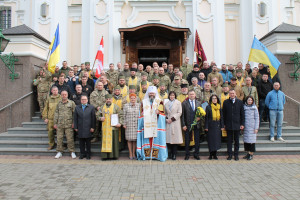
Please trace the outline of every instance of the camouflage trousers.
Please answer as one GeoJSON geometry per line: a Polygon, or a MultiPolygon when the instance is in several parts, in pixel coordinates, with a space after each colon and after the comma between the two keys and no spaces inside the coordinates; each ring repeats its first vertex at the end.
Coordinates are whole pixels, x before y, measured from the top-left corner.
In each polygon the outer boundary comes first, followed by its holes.
{"type": "Polygon", "coordinates": [[[38,97],[37,99],[39,104],[40,110],[41,114],[42,113],[45,105],[46,100],[48,96],[48,92],[40,92],[38,93],[38,97]]]}
{"type": "Polygon", "coordinates": [[[49,120],[48,123],[48,128],[47,126],[48,132],[49,146],[52,147],[55,145],[54,134],[54,129],[53,125],[54,127],[54,122],[53,120],[49,120]]]}
{"type": "Polygon", "coordinates": [[[69,152],[75,152],[74,137],[74,133],[72,128],[65,128],[57,127],[57,152],[62,152],[64,151],[63,142],[64,134],[66,135],[67,143],[67,145],[69,152]]]}

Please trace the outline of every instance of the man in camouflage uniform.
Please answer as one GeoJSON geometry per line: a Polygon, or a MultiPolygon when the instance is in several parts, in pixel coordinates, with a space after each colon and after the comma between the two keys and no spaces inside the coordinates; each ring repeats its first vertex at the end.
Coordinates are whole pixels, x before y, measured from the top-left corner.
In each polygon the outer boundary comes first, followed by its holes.
{"type": "Polygon", "coordinates": [[[142,82],[145,81],[147,86],[146,88],[148,89],[149,86],[152,86],[152,83],[147,80],[148,76],[147,72],[142,72],[141,75],[141,82],[139,87],[139,91],[143,90],[142,89],[142,82]]]}
{"type": "Polygon", "coordinates": [[[129,87],[131,85],[135,85],[137,90],[138,91],[139,91],[139,87],[137,86],[139,86],[141,81],[139,77],[137,76],[136,75],[137,69],[135,68],[131,68],[130,71],[130,78],[128,79],[128,83],[129,87]]]}
{"type": "Polygon", "coordinates": [[[217,77],[216,78],[218,79],[219,85],[220,87],[223,83],[223,77],[218,71],[218,69],[216,65],[215,64],[212,68],[212,72],[208,74],[207,81],[208,82],[210,82],[211,83],[213,78],[217,77]]]}
{"type": "Polygon", "coordinates": [[[126,63],[125,62],[124,67],[122,72],[120,72],[119,76],[124,76],[125,77],[126,85],[128,85],[128,81],[130,77],[130,72],[129,65],[130,64],[126,63]]]}
{"type": "Polygon", "coordinates": [[[241,87],[237,84],[237,79],[236,77],[232,77],[231,80],[230,84],[229,89],[234,89],[236,93],[236,97],[242,101],[243,101],[244,97],[244,94],[241,87]]]}
{"type": "MultiPolygon", "coordinates": [[[[98,82],[96,87],[95,90],[91,93],[90,98],[90,104],[95,107],[96,111],[96,112],[104,105],[105,101],[105,95],[109,93],[104,89],[104,86],[102,82],[98,82]]],[[[98,141],[98,140],[100,129],[99,121],[97,121],[96,124],[96,128],[93,134],[93,138],[91,142],[93,143],[98,141]]]]}
{"type": "Polygon", "coordinates": [[[160,90],[158,94],[159,94],[159,98],[163,101],[165,100],[163,99],[168,99],[168,94],[166,90],[166,86],[164,82],[161,82],[160,85],[159,90],[160,88],[160,90]]]}
{"type": "Polygon", "coordinates": [[[38,98],[37,98],[39,105],[41,114],[43,111],[45,102],[48,96],[50,88],[51,77],[51,73],[48,71],[44,69],[43,69],[41,70],[40,71],[40,76],[36,79],[34,80],[33,85],[36,86],[37,86],[38,98]]]}
{"type": "Polygon", "coordinates": [[[139,97],[142,102],[143,100],[145,95],[148,88],[147,81],[142,81],[141,84],[141,89],[140,89],[138,97],[139,97]]]}
{"type": "Polygon", "coordinates": [[[170,84],[171,86],[171,81],[169,77],[170,76],[165,75],[165,72],[163,67],[159,67],[159,77],[160,81],[159,82],[164,84],[166,88],[166,90],[169,90],[170,84]]]}
{"type": "Polygon", "coordinates": [[[63,143],[63,138],[65,133],[66,135],[68,149],[71,154],[71,156],[74,160],[76,158],[74,141],[74,137],[73,126],[74,128],[73,119],[73,114],[76,106],[74,102],[70,100],[68,100],[68,95],[67,91],[62,91],[61,94],[62,100],[57,104],[54,116],[54,127],[57,131],[57,155],[54,157],[57,159],[61,157],[64,150],[63,143]]]}
{"type": "Polygon", "coordinates": [[[182,103],[188,96],[188,84],[181,84],[181,93],[177,96],[177,100],[178,100],[182,103]]]}
{"type": "Polygon", "coordinates": [[[142,71],[143,73],[144,71],[143,72],[144,68],[143,64],[139,64],[138,67],[138,71],[137,69],[136,76],[139,76],[137,77],[141,78],[142,71]]]}
{"type": "Polygon", "coordinates": [[[112,62],[109,66],[109,70],[106,72],[106,76],[110,83],[113,84],[114,88],[116,86],[118,82],[118,78],[119,72],[116,70],[114,70],[114,65],[112,62]]]}
{"type": "Polygon", "coordinates": [[[198,86],[198,79],[195,77],[194,77],[191,79],[192,85],[189,86],[189,90],[194,90],[196,95],[196,100],[200,101],[201,103],[203,98],[202,95],[202,94],[201,90],[202,92],[202,88],[199,84],[198,86]]]}
{"type": "Polygon", "coordinates": [[[151,76],[148,77],[148,80],[153,82],[154,77],[159,76],[159,68],[156,64],[153,68],[153,72],[151,76]]]}
{"type": "Polygon", "coordinates": [[[215,93],[211,90],[211,84],[208,82],[206,82],[204,86],[204,89],[202,91],[203,101],[200,103],[209,102],[210,96],[215,93]]]}
{"type": "Polygon", "coordinates": [[[54,114],[58,103],[61,99],[61,97],[58,93],[58,88],[55,86],[53,86],[51,90],[52,95],[49,96],[46,101],[44,109],[42,115],[42,117],[44,121],[47,125],[48,133],[49,145],[48,150],[49,150],[53,149],[55,145],[54,134],[54,114]]]}
{"type": "Polygon", "coordinates": [[[189,64],[189,59],[190,58],[186,57],[184,62],[182,66],[181,65],[180,69],[183,73],[183,79],[187,79],[188,74],[191,72],[192,72],[193,68],[193,66],[189,64]]]}
{"type": "Polygon", "coordinates": [[[160,80],[159,76],[155,75],[154,75],[152,79],[152,83],[154,87],[155,85],[158,89],[159,87],[160,80]]]}
{"type": "Polygon", "coordinates": [[[62,67],[59,71],[59,75],[63,74],[61,73],[65,74],[65,76],[66,78],[69,74],[70,67],[67,66],[67,61],[63,61],[62,63],[62,67]]]}
{"type": "Polygon", "coordinates": [[[223,87],[219,86],[218,80],[215,76],[213,79],[212,77],[211,90],[216,94],[218,95],[216,96],[220,96],[222,92],[222,88],[223,87]]]}
{"type": "Polygon", "coordinates": [[[175,92],[177,97],[180,95],[181,91],[181,81],[180,76],[176,76],[175,75],[174,80],[170,87],[169,91],[173,91],[175,92]]]}

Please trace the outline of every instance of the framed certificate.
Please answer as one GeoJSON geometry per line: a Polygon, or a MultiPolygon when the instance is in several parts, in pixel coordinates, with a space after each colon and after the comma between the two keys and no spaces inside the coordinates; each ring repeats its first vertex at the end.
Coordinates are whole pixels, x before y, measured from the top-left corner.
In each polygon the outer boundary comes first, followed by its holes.
{"type": "Polygon", "coordinates": [[[115,125],[119,124],[118,114],[112,114],[111,117],[111,126],[117,126],[115,125]]]}

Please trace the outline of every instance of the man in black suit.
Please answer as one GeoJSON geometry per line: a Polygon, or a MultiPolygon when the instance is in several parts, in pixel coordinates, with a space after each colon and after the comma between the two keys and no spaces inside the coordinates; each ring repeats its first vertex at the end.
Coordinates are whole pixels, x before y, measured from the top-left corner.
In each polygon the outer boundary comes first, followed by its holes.
{"type": "Polygon", "coordinates": [[[80,155],[79,159],[83,159],[85,156],[89,161],[91,154],[91,139],[93,135],[91,134],[94,132],[95,128],[95,124],[96,120],[95,115],[95,109],[92,105],[88,104],[88,98],[87,94],[82,94],[81,97],[81,104],[76,106],[74,113],[74,128],[78,133],[79,142],[80,146],[80,155]]]}
{"type": "Polygon", "coordinates": [[[225,128],[227,132],[227,148],[228,156],[227,160],[231,160],[232,158],[232,144],[234,138],[234,158],[237,162],[239,159],[238,155],[239,147],[239,140],[240,130],[244,130],[245,118],[244,111],[243,102],[237,98],[236,97],[236,93],[232,88],[229,92],[229,94],[230,98],[224,101],[223,106],[223,112],[224,122],[225,128]]]}
{"type": "MultiPolygon", "coordinates": [[[[186,153],[185,160],[189,160],[189,148],[190,140],[192,136],[191,125],[194,121],[197,108],[197,107],[201,106],[200,102],[196,100],[196,94],[194,90],[190,90],[188,93],[188,99],[182,102],[182,113],[181,118],[182,124],[182,128],[185,134],[185,151],[186,153]]],[[[195,126],[194,125],[194,130],[195,148],[194,157],[196,160],[200,160],[199,154],[200,142],[200,129],[195,126]]]]}

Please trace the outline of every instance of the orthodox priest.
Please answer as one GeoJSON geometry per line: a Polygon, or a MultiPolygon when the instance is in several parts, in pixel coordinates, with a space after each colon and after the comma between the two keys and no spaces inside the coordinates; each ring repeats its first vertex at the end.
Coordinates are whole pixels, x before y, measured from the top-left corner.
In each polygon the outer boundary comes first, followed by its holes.
{"type": "Polygon", "coordinates": [[[140,116],[138,120],[137,146],[137,158],[140,160],[152,159],[156,159],[162,161],[162,162],[166,160],[168,155],[166,145],[166,118],[163,112],[163,103],[160,98],[156,86],[149,86],[143,100],[141,104],[140,116]]]}

